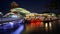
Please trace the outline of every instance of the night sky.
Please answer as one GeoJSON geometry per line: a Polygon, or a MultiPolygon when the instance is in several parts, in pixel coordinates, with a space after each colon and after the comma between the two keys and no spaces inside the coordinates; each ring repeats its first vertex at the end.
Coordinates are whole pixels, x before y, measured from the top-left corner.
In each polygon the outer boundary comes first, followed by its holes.
{"type": "MultiPolygon", "coordinates": [[[[45,11],[49,11],[50,10],[45,7],[45,5],[47,5],[51,3],[53,1],[51,0],[0,0],[0,11],[4,13],[8,13],[10,8],[10,3],[14,1],[18,3],[20,5],[18,6],[26,9],[32,12],[34,12],[41,13],[45,11]]],[[[53,12],[55,12],[60,11],[58,9],[53,12]]]]}

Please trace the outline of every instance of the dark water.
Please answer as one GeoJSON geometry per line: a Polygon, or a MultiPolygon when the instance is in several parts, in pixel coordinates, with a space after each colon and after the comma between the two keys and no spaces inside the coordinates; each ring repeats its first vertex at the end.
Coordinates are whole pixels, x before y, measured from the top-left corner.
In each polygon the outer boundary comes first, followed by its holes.
{"type": "MultiPolygon", "coordinates": [[[[25,34],[60,34],[60,28],[59,24],[60,22],[49,22],[49,26],[48,23],[44,23],[46,24],[44,25],[43,21],[40,26],[35,25],[37,24],[33,25],[32,24],[32,28],[30,23],[29,26],[27,23],[26,25],[26,29],[25,32],[26,30],[25,34]]],[[[24,33],[23,32],[23,34],[24,34],[24,33]]]]}
{"type": "MultiPolygon", "coordinates": [[[[42,23],[38,26],[37,27],[36,23],[30,24],[32,23],[28,24],[19,24],[19,23],[14,25],[12,29],[10,26],[7,26],[11,28],[5,29],[0,29],[0,34],[60,34],[60,23],[59,25],[60,22],[50,22],[50,25],[47,24],[49,23],[45,23],[45,26],[43,22],[40,22],[42,23]]],[[[1,27],[0,26],[0,28],[1,28],[1,27]]]]}

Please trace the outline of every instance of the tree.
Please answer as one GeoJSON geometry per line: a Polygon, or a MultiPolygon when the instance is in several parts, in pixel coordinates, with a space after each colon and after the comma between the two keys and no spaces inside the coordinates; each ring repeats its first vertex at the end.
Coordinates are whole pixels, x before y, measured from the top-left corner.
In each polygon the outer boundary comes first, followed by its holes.
{"type": "Polygon", "coordinates": [[[19,7],[19,4],[13,1],[11,4],[11,8],[15,8],[19,7]]]}

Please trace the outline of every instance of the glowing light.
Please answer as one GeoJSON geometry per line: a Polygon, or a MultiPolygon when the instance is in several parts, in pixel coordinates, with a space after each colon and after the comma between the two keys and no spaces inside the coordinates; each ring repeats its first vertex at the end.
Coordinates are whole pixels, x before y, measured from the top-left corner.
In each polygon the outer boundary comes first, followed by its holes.
{"type": "Polygon", "coordinates": [[[35,21],[37,27],[40,27],[41,23],[41,20],[37,17],[35,21]]]}
{"type": "Polygon", "coordinates": [[[36,25],[38,27],[40,27],[40,22],[37,22],[36,25]]]}
{"type": "Polygon", "coordinates": [[[35,23],[31,23],[31,28],[34,28],[35,23]]]}
{"type": "Polygon", "coordinates": [[[18,23],[23,23],[24,19],[21,19],[21,21],[20,19],[18,23]]]}
{"type": "Polygon", "coordinates": [[[0,13],[2,15],[3,15],[1,11],[0,13]]]}
{"type": "Polygon", "coordinates": [[[50,21],[49,24],[50,28],[52,25],[50,21]]]}
{"type": "Polygon", "coordinates": [[[12,22],[8,22],[12,25],[14,24],[12,22]]]}
{"type": "Polygon", "coordinates": [[[35,27],[35,23],[31,23],[30,25],[30,29],[32,30],[29,31],[33,31],[35,27]]]}
{"type": "Polygon", "coordinates": [[[17,15],[13,15],[10,17],[17,18],[19,17],[17,15]]]}
{"type": "Polygon", "coordinates": [[[49,27],[51,31],[52,29],[52,24],[53,23],[49,22],[49,27]]]}
{"type": "Polygon", "coordinates": [[[13,29],[13,24],[14,26],[13,22],[9,22],[9,23],[13,29]]]}
{"type": "Polygon", "coordinates": [[[31,21],[31,28],[33,28],[35,24],[35,19],[32,18],[30,21],[31,21]]]}
{"type": "Polygon", "coordinates": [[[43,24],[45,23],[41,22],[41,26],[39,27],[43,27],[44,25],[43,24]]]}
{"type": "Polygon", "coordinates": [[[24,25],[20,25],[18,29],[14,32],[10,33],[13,34],[21,34],[21,33],[23,30],[24,29],[24,25]]]}
{"type": "Polygon", "coordinates": [[[48,23],[46,23],[45,26],[45,30],[48,31],[48,23]]]}
{"type": "Polygon", "coordinates": [[[48,24],[46,22],[45,27],[48,27],[48,24]]]}
{"type": "Polygon", "coordinates": [[[29,14],[31,12],[23,8],[15,8],[11,10],[14,10],[11,12],[17,12],[25,14],[29,14]]]}

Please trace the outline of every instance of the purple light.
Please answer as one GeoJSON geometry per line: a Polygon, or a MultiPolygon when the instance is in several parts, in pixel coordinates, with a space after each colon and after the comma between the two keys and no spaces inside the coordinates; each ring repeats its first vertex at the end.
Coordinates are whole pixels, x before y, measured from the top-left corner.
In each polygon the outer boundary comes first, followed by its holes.
{"type": "Polygon", "coordinates": [[[22,19],[17,22],[20,23],[21,23],[25,20],[22,19]]]}
{"type": "Polygon", "coordinates": [[[13,29],[14,22],[13,24],[13,22],[9,22],[9,23],[13,29]]]}
{"type": "Polygon", "coordinates": [[[13,34],[21,34],[21,33],[23,30],[24,29],[24,25],[20,25],[18,29],[14,32],[10,33],[13,34]]]}
{"type": "Polygon", "coordinates": [[[13,25],[13,22],[8,22],[12,25],[13,25]]]}

